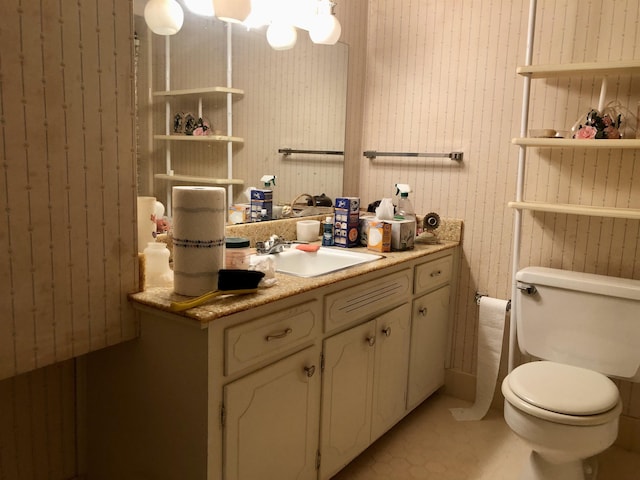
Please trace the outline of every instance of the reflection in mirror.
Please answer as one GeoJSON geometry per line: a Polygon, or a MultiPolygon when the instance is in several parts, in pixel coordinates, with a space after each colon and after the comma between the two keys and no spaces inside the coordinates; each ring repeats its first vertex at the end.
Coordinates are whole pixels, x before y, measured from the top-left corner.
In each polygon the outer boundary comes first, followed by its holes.
{"type": "Polygon", "coordinates": [[[228,65],[227,61],[228,27],[217,19],[200,17],[186,13],[182,30],[171,38],[149,34],[141,17],[136,16],[136,30],[140,41],[137,68],[139,155],[139,194],[155,196],[164,203],[169,203],[171,187],[178,184],[216,183],[229,188],[234,203],[249,202],[244,192],[251,187],[263,187],[259,179],[264,175],[277,175],[273,204],[290,204],[299,194],[326,195],[333,199],[342,193],[343,164],[344,156],[324,153],[278,153],[279,149],[343,152],[344,148],[348,51],[345,44],[330,46],[312,44],[304,30],[300,32],[296,46],[292,50],[274,51],[268,44],[263,31],[249,31],[240,26],[233,26],[231,36],[231,67],[232,86],[240,91],[231,95],[231,107],[228,112],[227,93],[201,93],[204,89],[227,86],[228,65]],[[182,131],[189,114],[197,121],[200,117],[214,135],[205,139],[177,137],[173,130],[177,114],[182,131]],[[175,93],[196,88],[196,93],[171,95],[161,94],[165,89],[175,93]],[[230,131],[236,141],[230,143],[225,140],[230,131]],[[165,68],[166,53],[169,53],[169,69],[165,68]],[[176,180],[180,174],[188,177],[181,181],[176,180]],[[231,119],[232,130],[228,129],[227,119],[231,119]],[[167,179],[170,170],[175,176],[167,179]],[[211,141],[214,137],[224,141],[211,141]]]}

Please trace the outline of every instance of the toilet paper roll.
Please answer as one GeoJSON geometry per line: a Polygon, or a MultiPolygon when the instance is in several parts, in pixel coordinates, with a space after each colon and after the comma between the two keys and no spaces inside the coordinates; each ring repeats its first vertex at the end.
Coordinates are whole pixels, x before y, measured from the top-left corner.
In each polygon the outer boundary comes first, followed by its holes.
{"type": "Polygon", "coordinates": [[[189,296],[198,296],[210,291],[217,290],[218,272],[224,265],[225,221],[226,191],[221,187],[179,186],[172,189],[173,216],[174,276],[174,291],[179,294],[189,296]]]}
{"type": "Polygon", "coordinates": [[[156,198],[149,196],[137,196],[137,221],[138,243],[138,252],[142,253],[149,242],[154,242],[157,227],[155,219],[155,208],[156,198]]]}
{"type": "Polygon", "coordinates": [[[486,415],[491,405],[496,385],[502,349],[506,313],[508,301],[484,296],[480,300],[479,317],[477,371],[476,382],[476,395],[474,403],[470,408],[453,408],[449,410],[457,421],[480,420],[486,415]]]}

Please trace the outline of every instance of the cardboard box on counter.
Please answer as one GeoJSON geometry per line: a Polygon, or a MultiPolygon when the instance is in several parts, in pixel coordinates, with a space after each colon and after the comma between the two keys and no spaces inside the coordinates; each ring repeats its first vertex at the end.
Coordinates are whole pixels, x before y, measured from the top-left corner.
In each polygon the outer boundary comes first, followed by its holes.
{"type": "Polygon", "coordinates": [[[366,236],[367,238],[367,249],[378,252],[387,252],[391,251],[392,225],[387,221],[378,220],[374,218],[363,223],[368,227],[366,236]]]}
{"type": "Polygon", "coordinates": [[[334,213],[335,217],[334,222],[334,242],[335,246],[346,247],[354,247],[358,246],[359,228],[359,215],[360,201],[359,197],[338,197],[335,201],[334,213]]]}

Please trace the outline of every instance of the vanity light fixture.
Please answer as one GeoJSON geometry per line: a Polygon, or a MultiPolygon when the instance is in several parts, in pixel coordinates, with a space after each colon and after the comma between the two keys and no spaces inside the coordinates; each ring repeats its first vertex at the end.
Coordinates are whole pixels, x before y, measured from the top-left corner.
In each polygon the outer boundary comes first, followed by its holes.
{"type": "Polygon", "coordinates": [[[317,14],[313,20],[309,32],[309,36],[314,44],[334,45],[340,37],[341,33],[341,26],[334,13],[333,9],[336,4],[329,0],[319,0],[317,6],[317,14]]]}
{"type": "Polygon", "coordinates": [[[214,9],[212,0],[183,0],[186,7],[193,13],[200,16],[210,17],[214,17],[214,9]]]}
{"type": "Polygon", "coordinates": [[[295,44],[297,40],[297,32],[296,28],[285,22],[275,20],[269,26],[266,33],[267,40],[270,46],[275,50],[284,50],[291,49],[295,44]]]}
{"type": "Polygon", "coordinates": [[[184,12],[176,0],[149,0],[146,4],[144,10],[144,17],[147,24],[153,33],[166,36],[175,34],[181,29],[184,19],[184,12]]]}
{"type": "Polygon", "coordinates": [[[251,4],[251,0],[212,0],[216,17],[223,21],[231,23],[242,23],[249,17],[252,8],[251,4]]]}

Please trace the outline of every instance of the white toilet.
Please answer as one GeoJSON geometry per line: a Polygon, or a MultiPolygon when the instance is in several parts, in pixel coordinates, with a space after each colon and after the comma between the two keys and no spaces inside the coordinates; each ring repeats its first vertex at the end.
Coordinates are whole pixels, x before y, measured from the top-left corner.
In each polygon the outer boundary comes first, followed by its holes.
{"type": "Polygon", "coordinates": [[[596,472],[589,458],[607,449],[617,438],[619,416],[622,410],[618,388],[607,376],[640,382],[640,281],[538,267],[527,267],[516,274],[518,294],[514,301],[517,323],[517,336],[520,350],[539,360],[524,364],[514,369],[502,382],[502,391],[505,397],[504,417],[511,429],[531,446],[532,452],[520,480],[595,480],[596,472]]]}

